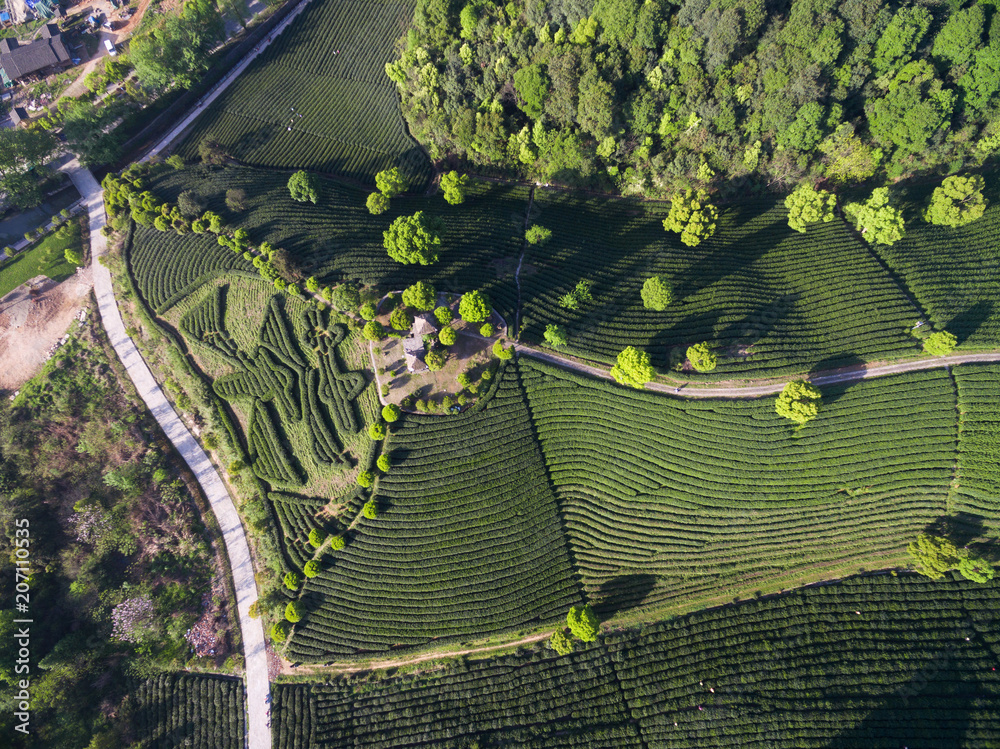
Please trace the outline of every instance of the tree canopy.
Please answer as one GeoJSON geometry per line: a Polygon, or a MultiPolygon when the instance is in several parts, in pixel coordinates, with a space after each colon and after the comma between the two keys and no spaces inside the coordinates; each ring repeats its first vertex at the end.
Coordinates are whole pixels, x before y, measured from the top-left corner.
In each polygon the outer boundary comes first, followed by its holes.
{"type": "Polygon", "coordinates": [[[717,367],[718,361],[718,356],[712,351],[707,342],[702,342],[688,347],[686,354],[687,359],[695,370],[699,372],[708,372],[713,370],[717,367]]]}
{"type": "Polygon", "coordinates": [[[944,538],[921,533],[916,540],[908,545],[908,552],[919,572],[932,579],[942,579],[948,571],[956,570],[963,576],[975,582],[985,583],[994,578],[994,569],[988,561],[971,555],[967,549],[959,549],[951,542],[944,538]]]}
{"type": "Polygon", "coordinates": [[[956,336],[946,331],[937,331],[928,336],[924,341],[923,350],[927,353],[934,356],[945,356],[951,353],[957,345],[957,340],[956,336]]]}
{"type": "Polygon", "coordinates": [[[619,383],[639,389],[644,388],[645,384],[654,378],[655,372],[651,364],[650,354],[630,346],[618,354],[616,363],[612,368],[610,373],[619,383]]]}
{"type": "Polygon", "coordinates": [[[545,331],[544,336],[546,342],[553,346],[559,347],[567,345],[568,341],[568,333],[564,326],[557,324],[548,324],[545,331]]]}
{"type": "Polygon", "coordinates": [[[663,222],[664,229],[681,234],[681,241],[688,246],[696,246],[715,233],[718,210],[708,202],[708,194],[703,190],[688,189],[674,194],[671,199],[672,205],[669,215],[663,222]]]}
{"type": "Polygon", "coordinates": [[[982,192],[985,186],[985,181],[981,175],[960,176],[956,175],[945,178],[940,186],[935,189],[923,216],[929,223],[953,227],[963,226],[982,217],[985,211],[987,202],[982,192]]]}
{"type": "Polygon", "coordinates": [[[407,183],[397,166],[377,173],[375,177],[376,186],[379,192],[387,198],[392,198],[405,191],[407,187],[407,183]]]}
{"type": "Polygon", "coordinates": [[[798,380],[787,383],[777,398],[775,407],[778,414],[799,424],[803,425],[817,416],[822,395],[818,388],[803,380],[798,380]]]}
{"type": "Polygon", "coordinates": [[[422,211],[417,211],[413,216],[399,216],[383,234],[385,248],[391,258],[401,263],[427,265],[438,261],[438,251],[441,245],[440,233],[444,224],[438,219],[428,216],[422,211]]]}
{"type": "Polygon", "coordinates": [[[459,309],[459,314],[464,321],[472,323],[478,323],[483,322],[489,318],[491,311],[491,305],[489,297],[485,292],[474,290],[465,293],[460,300],[459,309]]]}
{"type": "Polygon", "coordinates": [[[793,230],[805,233],[809,224],[833,221],[836,204],[836,198],[831,192],[815,189],[812,185],[802,184],[785,199],[785,205],[789,213],[788,224],[793,230]]]}
{"type": "Polygon", "coordinates": [[[641,297],[645,308],[656,311],[664,311],[673,301],[673,290],[667,280],[662,276],[650,276],[644,283],[641,292],[641,297]]]}
{"type": "Polygon", "coordinates": [[[572,606],[567,615],[567,625],[574,636],[584,642],[591,642],[595,641],[599,632],[599,621],[590,604],[572,606]]]}
{"type": "Polygon", "coordinates": [[[292,199],[299,202],[310,202],[314,204],[318,203],[320,192],[320,185],[319,180],[316,176],[305,171],[300,170],[296,172],[290,177],[287,185],[292,199]]]}
{"type": "Polygon", "coordinates": [[[868,243],[890,245],[901,239],[904,233],[904,219],[901,211],[890,202],[888,188],[875,188],[869,199],[863,203],[851,203],[845,206],[844,214],[853,221],[856,227],[868,243]]]}
{"type": "Polygon", "coordinates": [[[463,203],[465,199],[469,179],[467,174],[460,174],[455,171],[450,171],[441,176],[441,187],[444,199],[450,204],[455,205],[463,203]]]}
{"type": "Polygon", "coordinates": [[[402,293],[402,300],[405,305],[421,311],[430,311],[434,309],[436,304],[437,294],[435,288],[430,282],[421,280],[417,282],[405,289],[402,293]]]}
{"type": "Polygon", "coordinates": [[[0,191],[5,195],[8,202],[21,208],[30,208],[42,203],[44,181],[41,177],[43,165],[55,151],[58,142],[52,133],[41,129],[0,129],[0,191]]]}

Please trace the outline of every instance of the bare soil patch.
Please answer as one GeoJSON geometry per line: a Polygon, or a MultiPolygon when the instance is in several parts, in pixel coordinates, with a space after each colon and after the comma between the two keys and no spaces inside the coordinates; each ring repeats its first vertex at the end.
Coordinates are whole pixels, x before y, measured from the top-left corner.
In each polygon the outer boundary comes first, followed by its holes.
{"type": "Polygon", "coordinates": [[[58,284],[43,276],[31,280],[0,299],[0,390],[16,390],[39,371],[74,319],[88,303],[88,298],[93,285],[92,272],[89,266],[78,271],[72,278],[58,284]]]}

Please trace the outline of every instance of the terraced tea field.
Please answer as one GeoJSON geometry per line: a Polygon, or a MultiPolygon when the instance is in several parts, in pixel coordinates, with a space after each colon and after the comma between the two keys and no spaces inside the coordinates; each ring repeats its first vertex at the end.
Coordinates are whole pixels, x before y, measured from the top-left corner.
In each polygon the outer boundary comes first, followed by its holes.
{"type": "Polygon", "coordinates": [[[601,198],[583,198],[567,193],[536,189],[531,221],[553,231],[549,244],[528,248],[522,279],[522,319],[527,340],[541,340],[547,323],[562,323],[570,333],[566,352],[608,363],[628,344],[649,351],[655,367],[668,368],[672,347],[681,357],[690,344],[706,341],[719,352],[719,369],[703,378],[718,379],[750,375],[765,376],[917,354],[919,350],[907,331],[922,316],[866,247],[840,221],[810,227],[806,235],[790,230],[783,205],[771,201],[746,202],[722,209],[716,235],[691,249],[661,227],[670,205],[601,198]],[[659,273],[673,285],[675,301],[663,313],[645,309],[639,292],[645,279],[659,273]],[[574,311],[561,307],[558,300],[582,279],[593,281],[594,302],[574,311]]]}
{"type": "Polygon", "coordinates": [[[289,656],[296,660],[326,660],[363,651],[369,654],[468,637],[480,637],[553,622],[580,600],[557,510],[515,370],[512,364],[496,376],[496,393],[483,399],[484,407],[449,418],[409,415],[394,427],[387,448],[394,467],[377,484],[378,519],[361,521],[324,572],[306,583],[303,599],[309,612],[292,637],[289,656]]]}
{"type": "Polygon", "coordinates": [[[979,522],[993,536],[1000,525],[1000,366],[992,365],[970,364],[955,368],[955,377],[958,389],[958,403],[961,413],[959,446],[961,455],[958,493],[956,497],[955,510],[965,513],[973,523],[979,522]]]}
{"type": "Polygon", "coordinates": [[[385,64],[393,59],[393,45],[406,31],[414,4],[406,0],[312,0],[300,15],[207,110],[194,127],[179,151],[187,158],[195,159],[199,141],[209,137],[220,143],[227,154],[243,163],[272,168],[302,168],[339,175],[371,185],[377,172],[398,165],[418,192],[424,188],[430,175],[430,163],[422,148],[407,134],[394,85],[385,74],[385,64]]]}
{"type": "Polygon", "coordinates": [[[132,710],[131,727],[141,749],[170,749],[181,746],[197,749],[244,749],[246,726],[244,685],[240,679],[208,675],[167,673],[159,675],[137,684],[125,702],[132,710]]]}
{"type": "Polygon", "coordinates": [[[905,563],[905,544],[945,512],[956,459],[955,389],[945,371],[922,372],[824,389],[824,406],[819,417],[796,435],[788,421],[774,413],[774,399],[690,401],[623,388],[523,358],[521,370],[532,414],[577,565],[589,597],[608,615],[640,605],[670,608],[717,603],[806,582],[905,563]]]}
{"type": "Polygon", "coordinates": [[[1000,636],[997,629],[1000,585],[977,585],[961,579],[935,582],[913,575],[853,578],[835,586],[807,588],[779,597],[711,610],[604,636],[594,644],[562,658],[543,648],[396,677],[336,678],[324,684],[280,684],[275,687],[272,731],[274,748],[353,747],[371,749],[432,746],[446,748],[519,746],[540,749],[628,747],[768,747],[796,749],[816,747],[988,746],[997,738],[995,717],[1000,707],[1000,636]]]}

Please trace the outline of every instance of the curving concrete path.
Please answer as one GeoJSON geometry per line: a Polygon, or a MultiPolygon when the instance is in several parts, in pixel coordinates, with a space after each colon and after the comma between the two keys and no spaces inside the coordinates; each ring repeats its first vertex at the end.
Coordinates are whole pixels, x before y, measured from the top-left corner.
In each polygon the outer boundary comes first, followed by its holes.
{"type": "MultiPolygon", "coordinates": [[[[903,373],[978,362],[1000,362],[1000,352],[959,354],[870,367],[858,366],[803,375],[793,375],[781,380],[758,386],[710,387],[696,387],[688,390],[685,383],[675,386],[652,382],[646,384],[645,389],[665,393],[685,398],[748,398],[765,396],[780,393],[787,382],[796,379],[804,379],[818,386],[848,382],[903,373]]],[[[513,344],[519,353],[594,377],[614,381],[609,370],[577,361],[521,344],[513,344]]]]}
{"type": "Polygon", "coordinates": [[[248,722],[247,736],[249,749],[271,749],[271,733],[268,726],[269,684],[266,648],[261,620],[249,617],[249,608],[258,598],[251,556],[239,515],[225,486],[208,457],[171,407],[131,339],[126,335],[121,315],[114,296],[110,271],[99,262],[108,247],[102,230],[106,223],[102,189],[92,174],[74,158],[59,168],[68,174],[84,199],[88,211],[95,292],[101,316],[110,341],[126,369],[140,396],[196,477],[210,503],[222,532],[232,572],[245,654],[248,722]]]}

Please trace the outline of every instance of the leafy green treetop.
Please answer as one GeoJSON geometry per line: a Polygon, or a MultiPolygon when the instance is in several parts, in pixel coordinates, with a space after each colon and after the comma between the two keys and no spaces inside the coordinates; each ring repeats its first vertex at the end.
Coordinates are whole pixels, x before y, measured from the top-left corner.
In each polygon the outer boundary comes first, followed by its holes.
{"type": "Polygon", "coordinates": [[[971,556],[966,549],[960,550],[951,542],[943,538],[921,533],[917,540],[908,544],[908,553],[917,566],[920,573],[933,579],[941,579],[949,570],[958,570],[963,577],[976,582],[986,582],[994,578],[994,570],[986,560],[971,556]]]}
{"type": "Polygon", "coordinates": [[[310,560],[304,565],[303,572],[307,578],[314,578],[320,573],[320,563],[316,560],[310,560]]]}
{"type": "Polygon", "coordinates": [[[657,275],[648,278],[644,283],[641,292],[642,300],[645,308],[656,311],[664,311],[673,301],[673,290],[665,278],[661,276],[657,275]]]}
{"type": "Polygon", "coordinates": [[[982,191],[986,185],[981,175],[960,176],[956,175],[945,178],[940,186],[935,189],[923,216],[929,223],[953,227],[963,226],[982,217],[987,203],[982,191]]]}
{"type": "Polygon", "coordinates": [[[639,389],[644,388],[645,384],[654,378],[655,373],[650,361],[650,357],[648,353],[629,346],[619,353],[616,364],[611,370],[611,374],[619,383],[639,389]]]}
{"type": "Polygon", "coordinates": [[[383,325],[379,322],[375,320],[371,320],[365,324],[362,331],[362,335],[369,340],[375,342],[380,341],[385,335],[385,330],[383,325]]]}
{"type": "Polygon", "coordinates": [[[713,370],[717,367],[718,359],[717,355],[711,350],[707,342],[703,342],[690,346],[687,350],[686,355],[688,360],[697,372],[708,372],[713,370]]]}
{"type": "Polygon", "coordinates": [[[923,348],[924,352],[934,356],[945,356],[951,353],[957,345],[957,337],[946,331],[938,331],[927,337],[924,341],[923,348]]]}
{"type": "Polygon", "coordinates": [[[374,192],[368,195],[366,202],[366,206],[372,215],[380,215],[389,209],[389,200],[386,196],[379,192],[374,192]]]}
{"type": "Polygon", "coordinates": [[[392,423],[398,420],[401,414],[401,410],[399,406],[395,404],[389,404],[384,406],[381,411],[383,419],[388,423],[392,423]]]}
{"type": "Polygon", "coordinates": [[[434,314],[435,318],[440,324],[444,325],[450,322],[455,318],[450,308],[445,306],[440,306],[434,309],[434,314]]]}
{"type": "Polygon", "coordinates": [[[599,632],[599,621],[590,604],[573,606],[569,611],[567,617],[567,625],[574,636],[585,642],[591,642],[595,641],[599,632]]]}
{"type": "Polygon", "coordinates": [[[304,604],[299,601],[292,601],[287,604],[285,611],[285,616],[286,620],[292,623],[296,623],[300,621],[305,612],[304,604]]]}
{"type": "Polygon", "coordinates": [[[667,218],[663,222],[664,228],[681,234],[681,241],[689,246],[696,246],[715,233],[718,210],[708,202],[708,194],[703,190],[686,189],[671,196],[672,206],[667,218]]]}
{"type": "Polygon", "coordinates": [[[869,243],[890,245],[902,238],[904,231],[904,223],[902,212],[890,203],[888,188],[875,188],[869,199],[863,203],[851,203],[845,206],[844,212],[853,222],[862,235],[869,243]]]}
{"type": "Polygon", "coordinates": [[[490,315],[490,300],[487,294],[481,291],[475,290],[464,293],[460,301],[459,308],[459,313],[464,321],[472,323],[478,323],[486,321],[490,315]]]}
{"type": "Polygon", "coordinates": [[[566,634],[563,629],[557,629],[552,635],[549,640],[549,646],[560,656],[569,654],[574,649],[572,640],[566,634]]]}
{"type": "Polygon", "coordinates": [[[836,204],[836,197],[831,192],[824,190],[818,190],[807,184],[803,184],[785,198],[785,205],[789,212],[788,225],[793,229],[799,232],[805,233],[809,224],[833,221],[836,204]]]}
{"type": "Polygon", "coordinates": [[[508,360],[512,358],[514,353],[513,348],[505,348],[502,340],[497,340],[493,345],[492,350],[495,356],[496,356],[501,360],[508,360]]]}
{"type": "Polygon", "coordinates": [[[443,327],[438,335],[438,339],[443,346],[450,346],[455,344],[457,340],[457,334],[454,328],[448,327],[443,327]]]}
{"type": "Polygon", "coordinates": [[[551,239],[552,231],[544,226],[537,225],[533,225],[526,231],[526,239],[529,244],[541,246],[545,244],[551,239]]]}
{"type": "Polygon", "coordinates": [[[443,228],[442,222],[438,219],[426,216],[423,211],[418,211],[412,216],[402,216],[397,218],[383,234],[385,248],[391,258],[401,263],[426,265],[436,262],[438,258],[438,250],[441,244],[440,232],[443,228]]]}
{"type": "Polygon", "coordinates": [[[548,324],[545,331],[544,335],[546,342],[553,346],[565,346],[568,342],[568,334],[564,326],[556,324],[548,324]]]}
{"type": "Polygon", "coordinates": [[[822,395],[818,388],[803,380],[797,380],[786,384],[777,399],[775,408],[778,414],[802,425],[813,419],[817,415],[822,395]]]}
{"type": "Polygon", "coordinates": [[[441,187],[444,198],[449,204],[456,205],[464,202],[468,185],[468,175],[464,174],[460,175],[457,171],[449,171],[442,176],[441,181],[441,187]]]}
{"type": "Polygon", "coordinates": [[[401,306],[394,309],[390,316],[390,323],[393,328],[398,331],[408,331],[414,324],[414,315],[404,307],[401,306]]]}
{"type": "Polygon", "coordinates": [[[368,432],[371,439],[375,441],[380,441],[386,438],[387,430],[385,423],[379,422],[374,422],[369,427],[368,432]]]}
{"type": "Polygon", "coordinates": [[[377,506],[374,499],[369,499],[365,504],[363,508],[363,513],[364,517],[371,520],[376,519],[378,514],[377,510],[377,506]]]}
{"type": "Polygon", "coordinates": [[[424,361],[430,371],[438,371],[442,369],[446,362],[445,356],[442,352],[436,351],[428,351],[424,357],[424,361]]]}
{"type": "Polygon", "coordinates": [[[391,198],[405,191],[407,186],[406,181],[397,167],[395,167],[377,173],[375,179],[377,189],[387,198],[391,198]]]}
{"type": "Polygon", "coordinates": [[[433,285],[426,281],[421,280],[410,286],[402,292],[402,300],[405,305],[421,311],[429,311],[434,309],[436,302],[437,294],[433,285]]]}
{"type": "Polygon", "coordinates": [[[308,201],[314,204],[318,202],[320,191],[320,184],[317,177],[307,172],[301,170],[296,172],[290,177],[287,185],[292,199],[300,202],[304,202],[308,201]]]}
{"type": "Polygon", "coordinates": [[[301,582],[300,577],[295,571],[287,572],[284,577],[284,583],[287,589],[294,591],[297,590],[301,582]]]}

